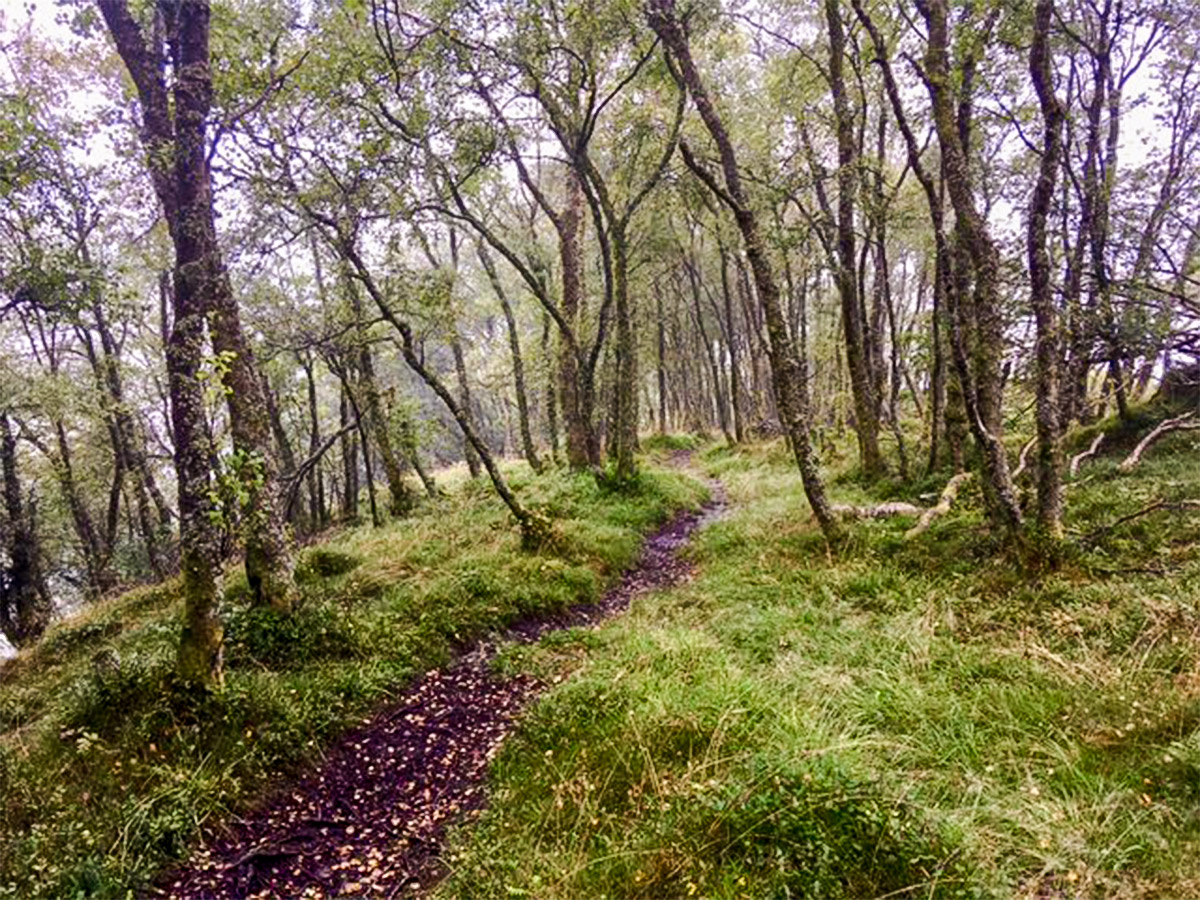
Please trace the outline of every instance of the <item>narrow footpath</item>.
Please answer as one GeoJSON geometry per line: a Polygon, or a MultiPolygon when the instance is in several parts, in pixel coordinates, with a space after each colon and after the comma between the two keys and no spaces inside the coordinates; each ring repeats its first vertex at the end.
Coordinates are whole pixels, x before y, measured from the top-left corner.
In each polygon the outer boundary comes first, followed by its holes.
{"type": "MultiPolygon", "coordinates": [[[[444,669],[431,670],[385,708],[343,736],[331,747],[321,766],[280,790],[264,806],[208,835],[204,848],[160,882],[153,895],[177,898],[325,898],[344,897],[407,898],[421,895],[445,873],[438,852],[447,827],[475,814],[485,804],[487,767],[524,709],[549,687],[527,676],[500,678],[491,671],[492,658],[508,642],[532,643],[550,631],[596,624],[627,610],[635,595],[680,582],[690,571],[681,551],[697,528],[722,514],[726,496],[719,482],[710,482],[711,499],[701,510],[679,513],[646,540],[638,563],[598,601],[559,614],[525,620],[497,638],[483,640],[444,669]]],[[[685,466],[690,455],[680,451],[670,462],[685,466]]]]}

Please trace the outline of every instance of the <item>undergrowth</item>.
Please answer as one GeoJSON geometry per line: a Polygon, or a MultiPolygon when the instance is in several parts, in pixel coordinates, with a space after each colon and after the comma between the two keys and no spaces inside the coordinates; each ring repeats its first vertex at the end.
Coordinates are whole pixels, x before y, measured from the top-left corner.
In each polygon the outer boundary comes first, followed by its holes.
{"type": "MultiPolygon", "coordinates": [[[[912,518],[855,523],[848,543],[831,554],[811,521],[796,472],[782,444],[707,449],[699,462],[727,485],[733,509],[693,540],[697,576],[680,586],[636,599],[630,613],[597,631],[571,631],[506,653],[497,663],[506,670],[529,670],[557,686],[538,703],[495,763],[492,803],[476,825],[458,831],[445,854],[451,873],[437,893],[442,898],[870,898],[874,897],[1179,898],[1200,896],[1200,518],[1163,510],[1087,540],[1087,536],[1156,499],[1200,498],[1200,441],[1190,433],[1163,439],[1131,474],[1116,469],[1138,432],[1107,422],[1115,434],[1108,453],[1084,467],[1068,489],[1069,546],[1058,568],[1032,566],[986,532],[977,487],[963,493],[954,511],[913,542],[903,539],[912,518]]],[[[864,503],[895,495],[895,485],[846,478],[833,487],[839,501],[864,503]]],[[[933,479],[911,493],[937,493],[933,479]]]]}
{"type": "Polygon", "coordinates": [[[176,683],[172,673],[180,610],[175,584],[144,588],[103,603],[54,628],[38,646],[0,668],[0,897],[29,898],[124,897],[185,852],[203,825],[245,808],[283,777],[319,755],[321,747],[417,674],[441,663],[473,638],[526,616],[596,599],[601,588],[634,559],[642,534],[679,507],[697,503],[702,491],[694,480],[658,469],[639,478],[637,492],[605,493],[591,477],[555,472],[536,478],[516,466],[510,474],[514,489],[555,519],[553,549],[523,554],[508,515],[489,492],[469,483],[412,517],[377,529],[359,528],[303,553],[297,572],[303,598],[293,617],[247,607],[244,576],[230,576],[222,607],[227,643],[227,687],[217,695],[195,695],[176,683]]]}

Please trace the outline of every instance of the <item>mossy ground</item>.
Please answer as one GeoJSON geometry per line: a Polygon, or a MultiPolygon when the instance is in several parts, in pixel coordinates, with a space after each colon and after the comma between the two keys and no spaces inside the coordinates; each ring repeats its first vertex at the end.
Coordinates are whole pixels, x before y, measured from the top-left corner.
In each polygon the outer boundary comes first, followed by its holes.
{"type": "MultiPolygon", "coordinates": [[[[1200,498],[1200,441],[1193,432],[1164,439],[1130,475],[1116,469],[1138,431],[1110,424],[1110,452],[1086,467],[1068,490],[1068,544],[1053,568],[1033,546],[1010,552],[985,531],[977,485],[964,493],[957,509],[914,542],[902,539],[910,519],[856,523],[849,544],[831,554],[810,520],[798,476],[780,444],[706,450],[695,462],[727,485],[733,509],[695,538],[696,578],[682,586],[637,599],[629,614],[596,631],[567,632],[505,654],[499,664],[560,681],[535,707],[495,764],[492,804],[479,823],[460,831],[445,851],[452,873],[439,889],[439,898],[570,898],[1196,897],[1200,887],[1200,515],[1157,512],[1088,541],[1097,529],[1158,499],[1200,498]]],[[[836,499],[857,502],[937,491],[944,473],[922,485],[864,484],[852,477],[835,478],[836,499]]]]}
{"type": "Polygon", "coordinates": [[[245,606],[244,579],[230,578],[223,605],[227,642],[227,686],[220,695],[194,696],[175,684],[171,672],[180,619],[177,592],[171,584],[137,590],[105,602],[54,628],[36,648],[3,665],[0,698],[0,897],[34,898],[125,897],[186,850],[203,825],[243,808],[320,751],[333,736],[374,709],[418,673],[445,662],[458,646],[517,619],[591,600],[636,556],[641,535],[679,507],[699,503],[704,489],[680,474],[655,468],[622,493],[602,492],[591,477],[555,472],[535,479],[523,466],[513,466],[509,476],[523,498],[555,519],[554,541],[540,553],[523,553],[510,518],[485,485],[450,477],[448,498],[380,529],[356,528],[303,553],[298,571],[304,600],[291,619],[245,606]]]}

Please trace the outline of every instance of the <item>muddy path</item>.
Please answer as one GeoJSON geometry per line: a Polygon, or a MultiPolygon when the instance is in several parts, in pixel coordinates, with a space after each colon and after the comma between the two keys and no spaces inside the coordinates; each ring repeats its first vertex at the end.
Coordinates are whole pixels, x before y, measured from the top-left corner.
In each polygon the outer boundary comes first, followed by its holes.
{"type": "MultiPolygon", "coordinates": [[[[176,898],[324,898],[343,897],[408,898],[421,895],[445,873],[437,851],[447,827],[476,813],[484,805],[487,767],[522,711],[548,687],[529,677],[500,678],[491,671],[492,658],[508,642],[531,643],[550,631],[596,624],[625,611],[636,595],[679,582],[689,573],[690,565],[680,552],[697,528],[720,515],[727,501],[720,483],[710,482],[711,500],[698,511],[680,512],[646,539],[638,562],[599,601],[518,623],[505,633],[479,642],[445,668],[429,671],[386,707],[342,736],[330,749],[320,766],[280,789],[264,806],[208,835],[204,847],[160,882],[152,895],[176,898]]],[[[671,459],[674,465],[686,464],[687,453],[671,459]]]]}

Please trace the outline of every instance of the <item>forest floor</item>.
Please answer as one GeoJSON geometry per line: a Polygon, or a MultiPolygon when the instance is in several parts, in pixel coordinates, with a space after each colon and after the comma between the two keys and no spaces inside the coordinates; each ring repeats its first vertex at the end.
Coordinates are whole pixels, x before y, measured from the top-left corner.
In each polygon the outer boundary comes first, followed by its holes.
{"type": "MultiPolygon", "coordinates": [[[[506,689],[477,665],[479,681],[450,663],[488,635],[598,601],[639,556],[644,538],[682,510],[696,510],[707,498],[703,484],[669,466],[648,466],[633,491],[605,491],[590,476],[554,471],[535,477],[524,464],[511,464],[506,475],[524,500],[554,520],[553,541],[536,553],[523,552],[509,514],[486,486],[455,472],[442,473],[446,496],[403,520],[345,530],[302,552],[297,572],[303,599],[290,618],[247,606],[244,575],[231,573],[222,606],[226,640],[226,686],[219,694],[196,696],[175,682],[172,673],[180,619],[178,589],[172,581],[110,598],[53,627],[39,644],[0,668],[0,899],[154,896],[164,869],[196,854],[198,843],[224,846],[259,813],[284,815],[287,787],[326,770],[339,785],[374,713],[402,709],[412,689],[431,702],[450,703],[461,690],[481,691],[466,722],[496,736],[532,681],[506,689]]],[[[339,847],[361,828],[391,829],[395,812],[379,822],[344,822],[345,808],[319,809],[331,821],[301,823],[339,835],[339,847]]],[[[369,746],[411,724],[400,710],[371,735],[369,746]]],[[[271,848],[252,846],[241,871],[268,860],[271,848]]],[[[465,809],[475,802],[457,778],[465,809]]],[[[351,883],[330,867],[339,886],[351,883]]],[[[420,790],[420,809],[433,814],[420,790]]],[[[431,781],[430,799],[444,783],[431,781]]]]}
{"type": "MultiPolygon", "coordinates": [[[[579,604],[559,612],[532,615],[511,625],[502,635],[485,638],[444,667],[430,670],[397,698],[335,742],[318,768],[293,782],[278,786],[275,797],[230,827],[222,825],[194,858],[162,880],[164,893],[173,898],[404,897],[419,893],[446,873],[439,847],[447,826],[469,817],[484,804],[487,768],[520,713],[551,685],[527,674],[500,675],[493,671],[494,657],[508,644],[529,644],[568,628],[591,627],[627,610],[632,598],[647,591],[667,588],[686,577],[691,567],[680,552],[698,527],[716,518],[724,508],[723,489],[713,480],[710,498],[699,511],[683,510],[647,538],[636,563],[597,601],[579,604]]],[[[674,466],[686,465],[691,451],[682,450],[669,457],[674,466]]]]}
{"type": "MultiPolygon", "coordinates": [[[[1200,498],[1200,443],[1195,432],[1166,437],[1130,472],[1118,463],[1167,410],[1149,408],[1128,426],[1109,421],[1069,436],[1073,453],[1105,430],[1107,444],[1068,484],[1068,539],[1052,565],[1033,537],[1015,548],[987,530],[977,483],[967,483],[952,512],[910,540],[911,517],[856,522],[845,545],[829,548],[811,520],[794,464],[782,443],[699,447],[682,471],[660,464],[692,440],[655,439],[639,491],[605,494],[587,476],[513,474],[519,488],[558,522],[556,547],[524,555],[500,505],[477,485],[458,485],[440,505],[381,530],[356,529],[304,554],[306,600],[295,623],[245,611],[234,583],[228,604],[229,686],[205,702],[179,695],[168,676],[177,614],[169,587],[135,593],[55,630],[38,650],[4,666],[0,697],[0,897],[123,897],[181,858],[192,863],[154,882],[179,896],[429,896],[436,900],[865,898],[1200,899],[1200,516],[1179,501],[1200,498]],[[704,479],[719,479],[729,499],[723,516],[684,541],[704,496],[704,479]],[[650,565],[606,595],[664,520],[673,523],[649,543],[650,565]],[[115,675],[90,670],[97,647],[120,652],[115,675]]],[[[859,506],[897,499],[929,506],[949,474],[861,482],[843,442],[822,448],[834,499],[859,506]]]]}
{"type": "MultiPolygon", "coordinates": [[[[1149,410],[1131,427],[1111,422],[1070,436],[1071,453],[1087,447],[1099,427],[1110,433],[1104,454],[1084,466],[1068,488],[1068,541],[1056,566],[1033,543],[1014,549],[987,532],[975,484],[926,534],[906,540],[912,517],[855,523],[849,543],[831,552],[811,521],[793,461],[781,444],[707,448],[695,463],[727,486],[730,510],[692,542],[693,578],[639,597],[628,613],[595,630],[565,632],[533,646],[510,646],[497,659],[499,671],[555,684],[524,716],[492,764],[488,806],[471,825],[453,831],[442,854],[450,873],[432,892],[440,900],[620,898],[739,900],[766,898],[1026,898],[1032,900],[1095,898],[1200,898],[1200,515],[1181,506],[1121,520],[1154,504],[1200,497],[1200,443],[1193,432],[1163,439],[1131,473],[1118,464],[1164,410],[1149,410]]],[[[948,475],[863,484],[852,473],[853,453],[828,447],[824,459],[839,503],[933,502],[948,475]]]]}

